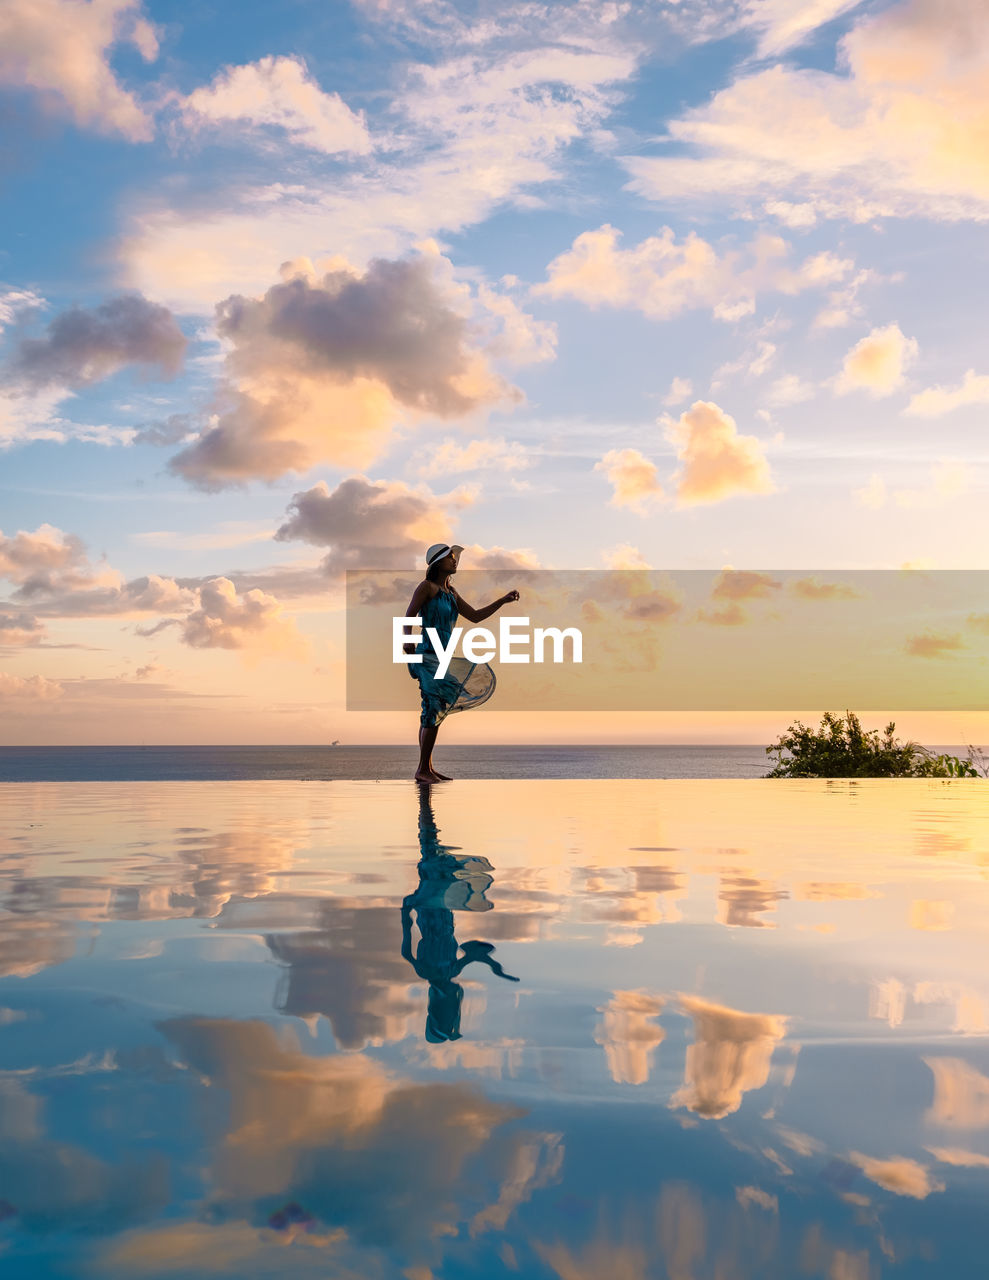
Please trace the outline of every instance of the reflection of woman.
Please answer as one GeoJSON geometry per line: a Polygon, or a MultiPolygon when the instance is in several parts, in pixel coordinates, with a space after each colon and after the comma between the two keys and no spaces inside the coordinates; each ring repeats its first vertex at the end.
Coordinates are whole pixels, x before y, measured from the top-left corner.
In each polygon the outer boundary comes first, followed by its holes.
{"type": "Polygon", "coordinates": [[[420,880],[417,889],[405,898],[402,905],[402,955],[429,985],[425,1038],[433,1043],[461,1038],[460,1023],[463,988],[455,980],[469,963],[476,961],[486,964],[497,975],[513,982],[520,979],[508,974],[492,956],[493,945],[475,940],[457,944],[453,910],[485,911],[494,905],[483,895],[492,882],[490,861],[483,857],[459,856],[449,851],[456,847],[440,845],[428,786],[420,787],[419,836],[421,857],[418,868],[420,880]],[[412,949],[412,913],[414,908],[421,940],[414,955],[412,949]]]}
{"type": "Polygon", "coordinates": [[[406,617],[422,617],[422,637],[418,644],[408,642],[404,652],[421,654],[421,662],[408,664],[410,675],[419,681],[421,697],[420,731],[419,735],[420,757],[415,779],[421,782],[450,780],[432,767],[431,755],[440,723],[448,714],[479,705],[490,697],[495,685],[494,673],[486,663],[474,663],[462,658],[454,658],[444,678],[436,676],[439,659],[426,628],[435,629],[444,648],[448,648],[453,629],[460,614],[476,624],[488,618],[504,605],[519,599],[519,592],[514,590],[483,608],[475,609],[464,601],[450,583],[450,578],[457,570],[462,546],[435,544],[426,551],[427,574],[414,591],[406,617]]]}

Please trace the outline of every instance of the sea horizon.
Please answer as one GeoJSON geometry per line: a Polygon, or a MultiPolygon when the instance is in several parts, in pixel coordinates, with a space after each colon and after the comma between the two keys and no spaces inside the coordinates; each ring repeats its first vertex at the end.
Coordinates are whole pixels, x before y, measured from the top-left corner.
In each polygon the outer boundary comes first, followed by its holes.
{"type": "MultiPolygon", "coordinates": [[[[280,780],[322,781],[398,780],[412,777],[418,753],[413,745],[381,744],[328,745],[254,744],[116,744],[96,745],[0,747],[0,782],[243,781],[280,780]]],[[[765,777],[773,763],[763,744],[460,744],[437,748],[436,761],[462,779],[574,779],[615,778],[724,779],[765,777]]],[[[966,749],[956,746],[936,746],[934,750],[959,755],[966,749]]]]}

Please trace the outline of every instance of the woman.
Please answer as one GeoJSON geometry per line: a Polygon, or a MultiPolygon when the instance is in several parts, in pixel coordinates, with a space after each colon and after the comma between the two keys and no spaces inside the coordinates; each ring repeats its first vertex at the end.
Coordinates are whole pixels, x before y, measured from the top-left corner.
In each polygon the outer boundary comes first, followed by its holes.
{"type": "Polygon", "coordinates": [[[506,604],[519,600],[519,591],[513,590],[485,607],[476,609],[464,601],[450,583],[450,577],[457,572],[462,546],[435,543],[426,552],[427,573],[414,592],[405,616],[422,618],[422,637],[417,645],[410,641],[404,647],[406,654],[421,653],[422,662],[408,664],[411,677],[419,681],[421,697],[420,730],[419,734],[420,758],[414,780],[421,783],[431,783],[450,779],[432,766],[431,755],[440,723],[448,714],[479,705],[490,697],[495,685],[494,673],[488,665],[454,658],[445,677],[437,677],[438,656],[427,634],[427,628],[433,628],[446,649],[459,614],[473,623],[481,623],[506,604]]]}

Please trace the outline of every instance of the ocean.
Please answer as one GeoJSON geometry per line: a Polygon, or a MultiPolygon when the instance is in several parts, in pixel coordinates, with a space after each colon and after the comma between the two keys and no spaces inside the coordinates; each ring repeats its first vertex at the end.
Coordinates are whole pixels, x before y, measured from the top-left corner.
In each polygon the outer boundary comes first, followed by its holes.
{"type": "MultiPolygon", "coordinates": [[[[51,781],[79,782],[237,780],[390,780],[411,778],[418,758],[414,746],[287,746],[283,745],[131,746],[0,747],[0,782],[51,781]]],[[[449,745],[436,750],[435,763],[444,771],[462,779],[757,778],[765,774],[772,764],[760,745],[587,745],[449,745]]]]}

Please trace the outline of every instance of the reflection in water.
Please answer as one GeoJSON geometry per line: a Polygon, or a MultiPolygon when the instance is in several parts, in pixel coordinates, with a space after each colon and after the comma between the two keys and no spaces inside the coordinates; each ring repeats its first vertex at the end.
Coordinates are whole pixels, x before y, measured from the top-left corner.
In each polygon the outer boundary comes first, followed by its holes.
{"type": "Polygon", "coordinates": [[[643,1084],[648,1081],[654,1052],[665,1036],[665,1030],[654,1021],[662,1011],[665,1002],[664,998],[641,990],[616,991],[609,1003],[598,1010],[604,1017],[595,1030],[595,1040],[605,1048],[609,1073],[615,1083],[643,1084]]]}
{"type": "Polygon", "coordinates": [[[721,1118],[739,1109],[744,1092],[763,1087],[768,1079],[771,1060],[776,1043],[784,1036],[787,1019],[781,1016],[746,1013],[696,997],[682,996],[679,1003],[694,1022],[694,1042],[687,1050],[683,1086],[672,1100],[672,1105],[681,1105],[706,1118],[721,1118]]]}
{"type": "Polygon", "coordinates": [[[453,910],[484,911],[493,907],[484,894],[492,882],[491,863],[484,857],[454,855],[454,847],[440,844],[428,785],[419,785],[419,886],[402,901],[402,955],[429,984],[425,1040],[434,1043],[459,1039],[463,987],[455,981],[467,965],[476,961],[487,965],[497,976],[516,982],[520,979],[508,974],[492,956],[493,944],[475,940],[457,944],[453,910]],[[412,913],[414,909],[421,939],[414,954],[412,948],[412,913]]]}
{"type": "Polygon", "coordinates": [[[446,832],[471,829],[470,854],[440,842],[429,794],[401,784],[0,788],[8,836],[0,832],[0,1268],[5,1280],[312,1280],[329,1275],[348,1280],[601,1280],[923,1280],[982,1276],[989,1251],[984,1205],[989,1176],[989,982],[984,961],[989,914],[989,787],[959,785],[623,783],[464,783],[433,797],[446,832]],[[463,924],[467,910],[484,914],[483,938],[529,948],[525,985],[485,1009],[485,1036],[459,1036],[464,971],[475,959],[499,972],[490,947],[463,924]],[[409,883],[411,828],[418,819],[419,881],[409,883]]]}

